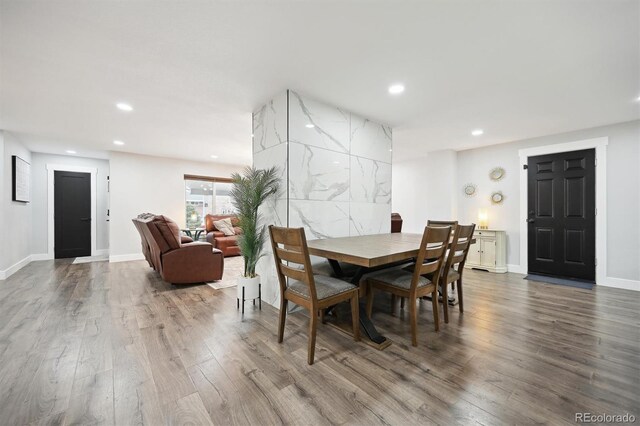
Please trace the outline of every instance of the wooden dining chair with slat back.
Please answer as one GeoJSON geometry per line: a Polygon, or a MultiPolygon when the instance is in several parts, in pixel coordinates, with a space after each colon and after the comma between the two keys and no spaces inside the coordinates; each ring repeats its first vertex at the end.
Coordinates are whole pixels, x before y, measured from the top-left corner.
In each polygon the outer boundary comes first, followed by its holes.
{"type": "Polygon", "coordinates": [[[432,227],[426,226],[416,261],[412,266],[413,272],[404,267],[390,268],[366,275],[366,284],[368,288],[367,297],[367,315],[371,316],[373,304],[374,290],[379,290],[389,292],[393,295],[409,299],[409,304],[412,340],[412,345],[417,347],[417,310],[416,303],[419,297],[431,294],[432,298],[433,311],[435,330],[439,330],[437,287],[438,278],[445,258],[445,253],[450,237],[451,227],[432,227]],[[433,280],[424,276],[430,273],[434,274],[433,280]]]}
{"type": "Polygon", "coordinates": [[[463,300],[462,277],[464,270],[464,265],[472,242],[476,224],[470,225],[458,225],[450,245],[446,261],[443,267],[440,280],[440,284],[442,292],[444,321],[448,324],[448,297],[447,293],[448,285],[455,282],[458,294],[459,309],[462,314],[463,310],[463,300]]]}
{"type": "Polygon", "coordinates": [[[314,360],[316,333],[318,318],[320,311],[344,301],[350,301],[354,341],[360,341],[359,316],[359,288],[351,283],[332,277],[313,274],[304,229],[300,228],[284,228],[271,225],[269,229],[275,263],[280,286],[280,295],[281,299],[279,319],[278,342],[282,344],[288,303],[290,301],[309,310],[310,316],[308,352],[308,364],[313,364],[314,360]]]}

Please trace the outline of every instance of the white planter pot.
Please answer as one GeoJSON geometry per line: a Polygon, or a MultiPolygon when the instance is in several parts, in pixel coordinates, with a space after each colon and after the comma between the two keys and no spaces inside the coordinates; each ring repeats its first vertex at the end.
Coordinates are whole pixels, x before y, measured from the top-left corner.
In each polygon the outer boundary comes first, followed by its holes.
{"type": "Polygon", "coordinates": [[[243,300],[243,288],[244,290],[244,300],[250,300],[255,299],[259,297],[259,291],[260,277],[258,276],[251,278],[244,277],[240,276],[242,277],[238,277],[237,286],[237,297],[239,300],[243,300]]]}

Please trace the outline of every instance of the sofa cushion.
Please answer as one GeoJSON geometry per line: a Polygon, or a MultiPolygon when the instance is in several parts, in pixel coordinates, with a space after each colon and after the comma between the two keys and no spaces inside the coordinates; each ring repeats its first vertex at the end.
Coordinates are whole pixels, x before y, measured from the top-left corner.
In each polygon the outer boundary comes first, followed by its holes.
{"type": "Polygon", "coordinates": [[[177,223],[165,216],[160,215],[155,217],[154,222],[156,226],[165,240],[170,249],[178,249],[181,245],[181,238],[180,229],[177,223]]]}
{"type": "Polygon", "coordinates": [[[216,221],[214,221],[213,224],[215,228],[222,232],[226,236],[230,236],[235,235],[235,232],[230,218],[227,218],[216,221]]]}

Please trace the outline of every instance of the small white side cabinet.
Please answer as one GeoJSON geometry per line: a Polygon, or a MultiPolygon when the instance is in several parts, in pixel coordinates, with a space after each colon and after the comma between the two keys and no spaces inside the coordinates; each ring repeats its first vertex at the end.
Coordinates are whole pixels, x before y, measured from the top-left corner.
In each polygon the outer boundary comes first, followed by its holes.
{"type": "Polygon", "coordinates": [[[480,269],[496,273],[507,273],[506,260],[506,232],[499,230],[477,230],[473,233],[476,243],[471,245],[465,265],[466,268],[480,269]]]}

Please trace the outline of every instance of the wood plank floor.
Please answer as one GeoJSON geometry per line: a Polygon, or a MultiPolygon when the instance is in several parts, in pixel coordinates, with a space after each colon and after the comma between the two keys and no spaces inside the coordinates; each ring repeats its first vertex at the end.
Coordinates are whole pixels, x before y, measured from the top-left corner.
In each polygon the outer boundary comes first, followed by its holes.
{"type": "MultiPolygon", "coordinates": [[[[372,320],[395,343],[383,352],[354,342],[334,329],[319,326],[315,365],[306,365],[308,320],[302,312],[289,315],[283,344],[276,343],[277,310],[264,304],[261,312],[249,304],[243,320],[236,309],[235,289],[216,290],[208,286],[175,286],[162,282],[144,262],[71,264],[67,261],[34,262],[0,284],[0,424],[151,424],[460,424],[574,424],[574,412],[621,414],[629,412],[640,418],[640,293],[601,287],[592,291],[525,281],[521,275],[467,271],[464,315],[452,308],[450,323],[434,333],[430,302],[420,304],[419,347],[411,348],[407,316],[396,306],[396,316],[389,315],[390,296],[378,294],[372,320]]],[[[241,259],[227,259],[226,279],[232,279],[241,259]]]]}

